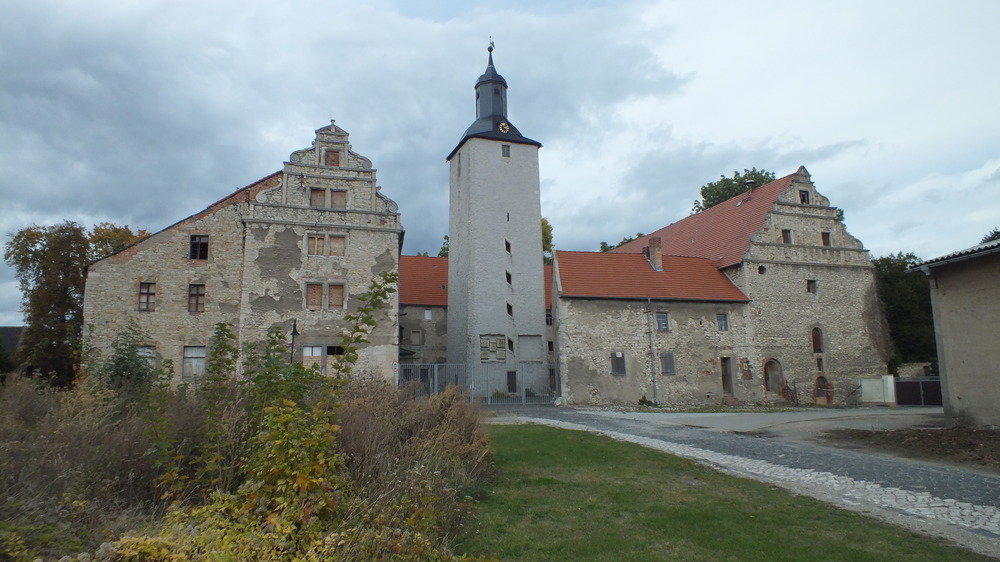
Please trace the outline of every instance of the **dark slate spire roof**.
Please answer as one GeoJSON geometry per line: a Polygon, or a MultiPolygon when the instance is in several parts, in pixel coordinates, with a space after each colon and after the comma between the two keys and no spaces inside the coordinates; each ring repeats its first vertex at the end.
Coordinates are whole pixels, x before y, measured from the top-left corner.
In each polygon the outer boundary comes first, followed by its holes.
{"type": "Polygon", "coordinates": [[[504,78],[496,71],[492,56],[493,48],[492,41],[488,51],[488,64],[486,70],[478,79],[475,85],[476,95],[476,120],[465,132],[462,138],[445,160],[450,160],[468,138],[483,138],[514,143],[542,146],[539,142],[525,137],[507,120],[507,84],[504,78]]]}

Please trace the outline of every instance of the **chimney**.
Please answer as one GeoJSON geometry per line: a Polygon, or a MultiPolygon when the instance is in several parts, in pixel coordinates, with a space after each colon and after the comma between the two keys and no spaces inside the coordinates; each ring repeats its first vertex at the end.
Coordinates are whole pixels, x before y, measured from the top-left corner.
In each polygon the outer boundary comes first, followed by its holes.
{"type": "Polygon", "coordinates": [[[657,271],[663,271],[661,241],[660,237],[650,237],[648,240],[649,244],[648,249],[648,257],[653,268],[657,271]]]}

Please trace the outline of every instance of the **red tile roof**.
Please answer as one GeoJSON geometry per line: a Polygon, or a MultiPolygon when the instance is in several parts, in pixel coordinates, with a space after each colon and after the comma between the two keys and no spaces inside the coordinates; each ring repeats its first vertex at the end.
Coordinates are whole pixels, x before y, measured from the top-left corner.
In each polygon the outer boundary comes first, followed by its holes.
{"type": "Polygon", "coordinates": [[[562,293],[564,297],[589,298],[677,300],[710,301],[733,301],[744,302],[749,300],[716,265],[714,261],[702,258],[663,256],[663,271],[655,271],[643,254],[556,251],[562,293]]]}
{"type": "Polygon", "coordinates": [[[399,301],[401,305],[447,306],[448,259],[439,257],[407,256],[400,256],[399,272],[400,274],[399,301]]]}
{"type": "Polygon", "coordinates": [[[797,177],[809,182],[809,175],[803,166],[796,172],[754,189],[748,200],[746,194],[737,196],[701,212],[694,214],[654,232],[614,249],[613,253],[641,253],[643,248],[648,246],[648,237],[658,236],[662,239],[662,255],[698,257],[716,260],[717,267],[722,268],[739,263],[749,248],[751,236],[762,227],[767,216],[772,211],[779,196],[788,189],[797,177]]]}
{"type": "MultiPolygon", "coordinates": [[[[440,257],[410,256],[400,256],[400,288],[399,301],[401,305],[447,306],[448,259],[440,257]]],[[[547,309],[551,309],[552,266],[544,266],[543,274],[545,282],[545,300],[547,309]]]]}

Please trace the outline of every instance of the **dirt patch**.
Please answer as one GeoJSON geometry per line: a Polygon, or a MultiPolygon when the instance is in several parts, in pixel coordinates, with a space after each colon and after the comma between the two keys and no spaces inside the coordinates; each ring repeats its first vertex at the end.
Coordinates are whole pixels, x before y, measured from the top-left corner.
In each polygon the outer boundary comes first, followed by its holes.
{"type": "Polygon", "coordinates": [[[910,458],[921,459],[976,466],[1000,473],[1000,429],[980,429],[968,427],[954,427],[950,428],[917,428],[886,430],[834,429],[822,433],[824,440],[833,445],[852,448],[861,447],[873,450],[878,450],[910,458]]]}

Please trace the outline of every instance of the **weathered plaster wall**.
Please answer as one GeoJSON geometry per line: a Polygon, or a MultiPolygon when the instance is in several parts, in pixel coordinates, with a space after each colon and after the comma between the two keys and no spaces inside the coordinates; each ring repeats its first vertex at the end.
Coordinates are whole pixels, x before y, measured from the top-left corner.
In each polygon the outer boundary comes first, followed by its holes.
{"type": "Polygon", "coordinates": [[[994,255],[932,268],[932,301],[946,417],[952,422],[1000,426],[1000,367],[1000,283],[1000,255],[994,255]]]}
{"type": "Polygon", "coordinates": [[[418,364],[443,363],[447,362],[447,308],[442,306],[400,305],[400,348],[415,352],[413,356],[400,356],[400,362],[418,364]],[[425,319],[425,311],[430,311],[430,319],[425,319]],[[414,331],[420,332],[415,336],[414,331]]]}

